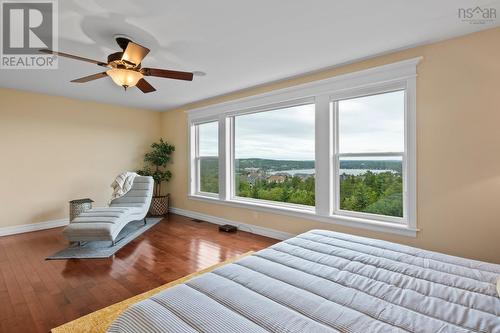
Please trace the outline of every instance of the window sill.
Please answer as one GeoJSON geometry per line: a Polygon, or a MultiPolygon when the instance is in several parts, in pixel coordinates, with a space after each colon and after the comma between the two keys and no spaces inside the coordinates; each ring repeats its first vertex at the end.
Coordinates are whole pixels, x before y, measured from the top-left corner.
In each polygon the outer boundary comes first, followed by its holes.
{"type": "Polygon", "coordinates": [[[331,215],[325,216],[316,214],[314,208],[290,206],[270,204],[265,203],[234,199],[228,200],[221,200],[216,197],[211,197],[199,195],[188,195],[188,199],[246,209],[251,209],[268,213],[291,216],[292,217],[301,218],[326,223],[374,231],[390,233],[410,237],[416,237],[418,230],[407,225],[380,221],[363,218],[338,215],[331,215]]]}

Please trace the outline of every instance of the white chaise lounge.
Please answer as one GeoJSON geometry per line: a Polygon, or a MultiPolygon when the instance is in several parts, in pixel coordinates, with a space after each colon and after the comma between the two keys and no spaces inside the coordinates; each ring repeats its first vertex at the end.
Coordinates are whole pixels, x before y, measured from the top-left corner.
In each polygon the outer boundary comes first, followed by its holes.
{"type": "Polygon", "coordinates": [[[111,241],[114,245],[118,234],[129,222],[134,221],[142,220],[146,223],[145,217],[149,209],[153,193],[154,182],[152,177],[140,176],[136,176],[133,183],[131,190],[123,196],[112,201],[109,207],[99,208],[95,208],[82,213],[71,222],[62,232],[70,242],[95,241],[111,241]]]}

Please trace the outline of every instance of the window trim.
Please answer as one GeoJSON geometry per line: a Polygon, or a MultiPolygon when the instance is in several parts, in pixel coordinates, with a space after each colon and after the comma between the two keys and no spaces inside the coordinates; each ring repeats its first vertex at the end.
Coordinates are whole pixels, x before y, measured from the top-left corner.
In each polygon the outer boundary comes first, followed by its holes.
{"type": "Polygon", "coordinates": [[[229,200],[244,203],[255,203],[262,202],[266,206],[270,206],[280,208],[287,207],[295,209],[299,209],[307,211],[314,210],[315,206],[304,205],[284,202],[261,199],[256,199],[237,196],[236,192],[235,173],[235,121],[234,117],[266,112],[300,106],[304,105],[315,104],[315,98],[303,98],[297,100],[287,101],[282,103],[278,103],[257,108],[251,110],[246,110],[239,112],[233,112],[228,114],[225,119],[231,123],[228,127],[230,132],[230,137],[229,146],[231,151],[229,155],[225,155],[230,159],[230,170],[229,174],[230,182],[229,200]]]}
{"type": "Polygon", "coordinates": [[[314,210],[311,211],[302,209],[298,210],[291,207],[277,207],[277,205],[268,205],[266,200],[258,203],[227,200],[221,200],[218,198],[203,196],[192,194],[188,194],[188,199],[197,201],[207,203],[262,212],[280,215],[289,216],[296,219],[303,219],[330,224],[363,229],[400,235],[410,237],[416,237],[416,233],[420,230],[405,225],[365,219],[346,216],[324,216],[314,212],[314,210]]]}
{"type": "MultiPolygon", "coordinates": [[[[201,158],[199,154],[199,125],[216,122],[218,120],[204,120],[202,121],[192,122],[190,128],[190,132],[195,135],[191,135],[193,144],[190,148],[190,150],[195,153],[191,157],[190,178],[190,182],[192,182],[192,186],[190,186],[190,190],[195,194],[199,196],[204,196],[216,198],[220,195],[220,178],[219,180],[219,193],[216,193],[201,191],[200,176],[200,162],[201,158]]],[[[218,152],[219,156],[213,155],[203,157],[213,158],[217,158],[220,164],[220,145],[218,142],[218,152]]],[[[220,133],[220,125],[218,122],[219,128],[218,132],[220,133]]],[[[218,139],[220,139],[220,134],[218,139]]],[[[220,165],[219,168],[220,171],[220,165]]]]}
{"type": "Polygon", "coordinates": [[[386,84],[381,84],[361,89],[356,89],[344,91],[340,94],[334,94],[330,96],[331,113],[334,120],[334,127],[333,132],[335,137],[333,145],[334,151],[332,164],[334,177],[332,186],[334,193],[332,214],[364,218],[405,225],[409,225],[410,221],[408,205],[410,197],[408,189],[408,138],[407,134],[408,128],[408,113],[409,107],[408,102],[407,81],[397,81],[386,84]],[[398,91],[404,91],[404,146],[402,152],[372,152],[350,153],[340,153],[339,143],[340,141],[338,102],[344,100],[379,95],[398,91]],[[340,167],[340,159],[343,157],[364,157],[401,157],[402,162],[403,200],[403,217],[396,217],[369,213],[344,210],[340,208],[340,177],[339,173],[340,167]]]}
{"type": "Polygon", "coordinates": [[[416,197],[416,67],[423,57],[418,57],[360,71],[336,76],[331,78],[281,89],[258,95],[186,111],[187,115],[189,153],[188,158],[189,177],[188,184],[188,198],[201,201],[266,212],[345,226],[392,233],[416,238],[417,230],[416,197]],[[330,106],[331,100],[370,95],[370,91],[395,89],[402,86],[405,90],[405,150],[407,157],[403,167],[407,170],[406,182],[407,208],[407,218],[404,224],[378,220],[367,213],[354,216],[333,213],[332,199],[336,190],[334,183],[335,179],[333,174],[334,150],[332,138],[337,122],[331,114],[330,106]],[[278,203],[262,200],[248,200],[233,196],[234,180],[232,176],[234,168],[234,147],[233,143],[234,129],[232,117],[239,114],[259,112],[288,106],[304,104],[305,100],[316,103],[315,127],[316,173],[316,206],[311,209],[304,209],[298,205],[278,203]],[[212,121],[219,121],[219,195],[208,196],[203,193],[196,193],[194,185],[195,181],[193,157],[196,147],[193,125],[212,121]]]}

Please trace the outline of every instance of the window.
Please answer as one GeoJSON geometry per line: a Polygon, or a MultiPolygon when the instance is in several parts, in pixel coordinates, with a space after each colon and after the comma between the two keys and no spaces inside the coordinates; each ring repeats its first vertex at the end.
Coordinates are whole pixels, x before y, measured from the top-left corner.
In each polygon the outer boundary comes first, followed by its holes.
{"type": "Polygon", "coordinates": [[[197,173],[198,177],[197,188],[197,192],[212,193],[219,194],[219,169],[218,146],[218,122],[214,121],[196,125],[197,148],[197,173]]]}
{"type": "Polygon", "coordinates": [[[190,132],[189,199],[286,215],[298,218],[412,236],[416,236],[416,67],[421,58],[415,58],[354,73],[346,74],[328,79],[188,111],[188,121],[190,132]]]}
{"type": "Polygon", "coordinates": [[[404,150],[405,90],[400,90],[372,95],[340,100],[333,102],[333,108],[336,112],[337,124],[338,145],[334,163],[337,189],[336,201],[337,213],[354,212],[379,215],[375,218],[389,217],[404,218],[404,191],[403,186],[404,172],[403,168],[404,150]]]}
{"type": "Polygon", "coordinates": [[[234,116],[234,196],[308,206],[315,206],[315,108],[314,104],[306,104],[255,113],[234,116]]]}

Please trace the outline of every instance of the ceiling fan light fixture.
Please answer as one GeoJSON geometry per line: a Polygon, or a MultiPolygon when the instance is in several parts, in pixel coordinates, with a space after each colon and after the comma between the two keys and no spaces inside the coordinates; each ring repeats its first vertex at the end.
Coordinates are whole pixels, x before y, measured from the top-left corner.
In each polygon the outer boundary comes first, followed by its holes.
{"type": "Polygon", "coordinates": [[[118,68],[113,68],[106,71],[106,74],[111,77],[116,84],[125,88],[132,87],[137,84],[139,80],[143,78],[143,74],[137,71],[132,70],[128,69],[118,68]]]}

